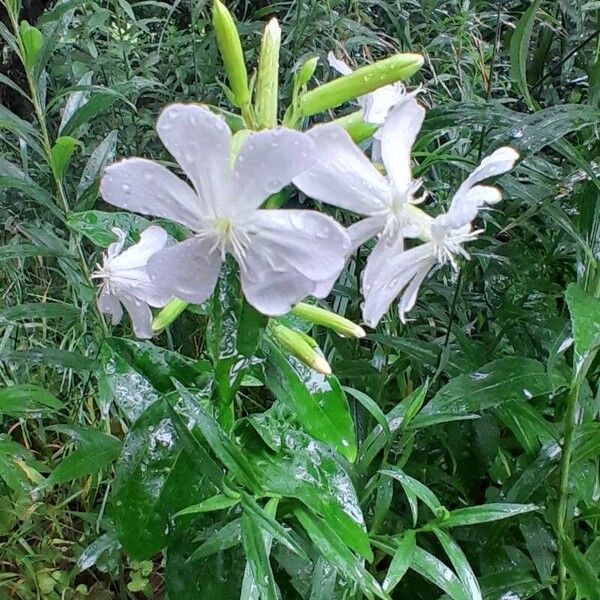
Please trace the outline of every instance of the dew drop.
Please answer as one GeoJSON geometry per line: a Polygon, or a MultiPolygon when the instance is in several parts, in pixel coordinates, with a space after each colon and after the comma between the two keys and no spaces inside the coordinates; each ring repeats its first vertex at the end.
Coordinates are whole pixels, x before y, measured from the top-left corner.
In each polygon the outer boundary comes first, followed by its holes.
{"type": "Polygon", "coordinates": [[[266,188],[269,193],[274,193],[280,190],[282,186],[283,182],[281,178],[279,177],[273,177],[267,180],[266,188]]]}

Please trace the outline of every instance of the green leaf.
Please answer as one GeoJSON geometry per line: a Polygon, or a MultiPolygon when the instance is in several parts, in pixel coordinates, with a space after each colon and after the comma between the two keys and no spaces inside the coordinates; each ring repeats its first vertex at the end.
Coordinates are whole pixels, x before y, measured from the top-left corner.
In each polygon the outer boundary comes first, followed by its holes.
{"type": "Polygon", "coordinates": [[[189,391],[180,384],[176,383],[177,389],[181,397],[182,403],[188,416],[193,416],[195,423],[199,428],[212,450],[219,459],[243,485],[247,486],[252,491],[257,491],[261,488],[257,478],[257,474],[242,451],[228,436],[221,428],[214,418],[206,411],[200,403],[196,401],[189,391]]]}
{"type": "Polygon", "coordinates": [[[569,539],[564,539],[563,544],[565,565],[570,578],[575,585],[576,593],[576,600],[596,600],[600,591],[600,579],[596,571],[589,563],[585,556],[573,545],[569,539]]]}
{"type": "Polygon", "coordinates": [[[350,387],[344,386],[343,390],[357,400],[375,419],[382,429],[383,432],[387,441],[391,440],[391,431],[386,417],[382,410],[372,398],[363,392],[350,387]]]}
{"type": "Polygon", "coordinates": [[[451,511],[447,517],[440,521],[435,523],[436,527],[447,528],[451,527],[471,525],[495,521],[534,511],[539,509],[538,505],[530,504],[496,503],[484,504],[486,505],[468,507],[451,511]]]}
{"type": "MultiPolygon", "coordinates": [[[[77,187],[77,198],[79,199],[87,189],[89,189],[99,177],[105,166],[113,161],[116,151],[116,147],[118,136],[118,131],[113,129],[96,147],[91,154],[83,169],[81,177],[77,187]]],[[[125,215],[131,213],[121,213],[125,215]]]]}
{"type": "Polygon", "coordinates": [[[242,529],[242,541],[248,562],[250,566],[254,580],[260,592],[260,596],[262,600],[278,600],[280,596],[278,590],[270,563],[269,555],[261,529],[246,511],[241,517],[242,529]]]}
{"type": "Polygon", "coordinates": [[[398,544],[382,585],[383,591],[387,593],[391,593],[411,566],[413,554],[416,547],[415,535],[414,531],[410,530],[400,537],[398,544]]]}
{"type": "Polygon", "coordinates": [[[39,30],[29,24],[27,21],[23,20],[19,27],[19,35],[23,47],[24,57],[24,65],[27,71],[32,71],[36,63],[43,44],[43,35],[39,30]]]}
{"type": "Polygon", "coordinates": [[[369,561],[374,560],[359,503],[350,477],[326,446],[314,440],[304,433],[278,424],[270,412],[249,420],[270,448],[278,450],[274,452],[257,450],[247,455],[260,479],[262,486],[269,494],[298,499],[326,520],[347,545],[369,561]]]}
{"type": "Polygon", "coordinates": [[[449,558],[470,600],[482,600],[482,594],[479,584],[467,559],[462,550],[450,535],[439,529],[434,529],[434,532],[449,558]]]}
{"type": "Polygon", "coordinates": [[[276,519],[268,514],[252,497],[241,491],[241,506],[245,513],[250,516],[253,522],[273,538],[291,551],[302,557],[307,558],[303,550],[296,540],[292,537],[276,519]]]}
{"type": "Polygon", "coordinates": [[[217,511],[229,508],[240,503],[240,498],[232,497],[221,494],[217,494],[199,503],[190,506],[178,512],[173,516],[177,517],[190,514],[194,514],[217,511]]]}
{"type": "Polygon", "coordinates": [[[149,225],[149,221],[143,217],[132,213],[116,212],[107,212],[95,210],[85,211],[86,212],[72,213],[68,218],[68,224],[70,228],[91,240],[95,245],[106,248],[117,239],[110,229],[117,226],[128,234],[128,242],[132,243],[137,240],[139,233],[149,225]]]}
{"type": "Polygon", "coordinates": [[[309,536],[324,557],[332,564],[346,577],[351,581],[356,581],[367,595],[385,596],[379,584],[352,553],[333,529],[325,522],[304,509],[296,508],[294,513],[309,536]]]}
{"type": "Polygon", "coordinates": [[[319,374],[293,358],[287,359],[272,341],[265,339],[264,347],[267,354],[267,365],[265,371],[265,382],[276,398],[288,407],[305,430],[316,439],[330,445],[339,453],[350,461],[355,461],[357,452],[354,428],[346,397],[336,377],[319,374]]]}
{"type": "Polygon", "coordinates": [[[87,429],[62,425],[57,425],[49,428],[66,434],[78,443],[78,448],[63,459],[47,479],[45,485],[50,486],[66,482],[96,473],[116,460],[121,450],[121,441],[114,437],[94,429],[87,429]]]}
{"type": "Polygon", "coordinates": [[[83,145],[79,141],[72,137],[66,136],[61,136],[56,140],[51,152],[52,164],[52,168],[56,178],[62,180],[66,169],[72,155],[75,151],[77,147],[83,145]]]}
{"type": "Polygon", "coordinates": [[[17,305],[8,307],[0,311],[0,325],[16,322],[26,318],[30,322],[34,319],[63,319],[68,322],[75,320],[81,316],[81,310],[75,306],[61,302],[41,302],[39,303],[24,303],[17,305]]]}
{"type": "Polygon", "coordinates": [[[579,285],[572,283],[568,287],[565,295],[571,316],[572,326],[577,360],[584,360],[591,351],[597,349],[600,344],[600,300],[589,294],[579,285]]]}
{"type": "Polygon", "coordinates": [[[64,408],[64,404],[57,399],[51,394],[39,386],[28,384],[22,385],[14,385],[0,389],[0,413],[18,417],[23,416],[33,416],[38,413],[46,413],[60,410],[64,408]]]}
{"type": "Polygon", "coordinates": [[[414,548],[411,568],[424,577],[433,583],[447,594],[454,600],[470,600],[470,596],[468,595],[461,582],[457,577],[454,572],[435,556],[418,546],[414,548]]]}
{"type": "Polygon", "coordinates": [[[459,415],[480,412],[500,405],[506,402],[515,401],[527,402],[534,397],[552,392],[561,383],[549,375],[542,364],[535,360],[523,357],[507,357],[490,362],[473,373],[461,375],[453,379],[440,390],[413,421],[415,427],[424,418],[434,415],[459,415]]]}
{"type": "Polygon", "coordinates": [[[399,481],[408,497],[414,496],[420,499],[432,512],[435,516],[440,516],[445,510],[436,496],[428,487],[419,481],[409,476],[399,468],[388,464],[385,468],[380,470],[379,472],[395,479],[399,481]]]}
{"type": "Polygon", "coordinates": [[[105,91],[101,92],[95,92],[90,96],[89,100],[79,107],[61,129],[61,135],[68,136],[76,133],[78,129],[109,108],[118,100],[118,96],[114,93],[105,91]]]}
{"type": "Polygon", "coordinates": [[[133,425],[124,441],[122,456],[117,466],[114,483],[112,516],[115,522],[118,538],[132,558],[141,560],[150,558],[165,546],[172,530],[174,515],[201,498],[213,496],[216,490],[197,465],[186,444],[182,442],[181,434],[173,421],[168,404],[163,398],[151,405],[133,425]]]}
{"type": "Polygon", "coordinates": [[[242,529],[242,522],[241,518],[236,518],[221,527],[209,536],[207,540],[195,549],[188,559],[189,563],[200,560],[238,545],[241,541],[242,529]]]}
{"type": "Polygon", "coordinates": [[[528,52],[531,41],[536,14],[540,6],[541,0],[533,0],[528,9],[524,12],[511,36],[510,49],[511,78],[515,81],[530,108],[534,108],[533,102],[529,92],[529,85],[527,79],[527,62],[528,52]]]}
{"type": "Polygon", "coordinates": [[[96,367],[96,361],[77,353],[55,348],[47,347],[49,348],[34,348],[26,350],[4,350],[0,351],[0,360],[8,362],[23,363],[29,366],[36,364],[47,364],[72,369],[76,371],[93,371],[96,367]]]}
{"type": "Polygon", "coordinates": [[[21,138],[33,149],[41,156],[44,156],[44,152],[39,142],[39,135],[35,128],[28,122],[20,118],[4,106],[0,104],[0,130],[6,129],[21,138]]]}

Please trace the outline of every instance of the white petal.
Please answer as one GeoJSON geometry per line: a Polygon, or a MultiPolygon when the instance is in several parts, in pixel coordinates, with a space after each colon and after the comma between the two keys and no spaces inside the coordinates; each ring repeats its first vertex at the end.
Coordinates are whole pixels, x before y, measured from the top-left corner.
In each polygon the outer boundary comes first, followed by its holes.
{"type": "Polygon", "coordinates": [[[152,306],[163,307],[172,297],[168,292],[158,286],[150,279],[147,267],[149,258],[166,247],[168,239],[167,233],[161,228],[157,226],[150,226],[140,234],[140,241],[132,246],[110,261],[109,265],[110,283],[117,293],[126,293],[152,306]]]}
{"type": "Polygon", "coordinates": [[[197,104],[173,104],[166,107],[158,118],[156,127],[158,135],[166,148],[177,161],[194,186],[202,202],[202,213],[215,215],[219,214],[216,209],[221,204],[228,204],[231,176],[230,158],[232,133],[223,119],[205,107],[197,104]]]}
{"type": "Polygon", "coordinates": [[[141,232],[139,241],[114,258],[110,263],[110,267],[111,271],[125,269],[132,269],[144,267],[146,266],[150,257],[155,253],[165,248],[168,242],[168,235],[166,231],[159,226],[151,225],[141,232]]]}
{"type": "Polygon", "coordinates": [[[213,244],[212,240],[194,237],[167,248],[152,256],[149,261],[148,266],[151,281],[173,297],[192,303],[202,303],[211,295],[214,289],[222,260],[218,250],[211,251],[213,244]]]}
{"type": "Polygon", "coordinates": [[[431,244],[422,244],[402,253],[394,258],[387,259],[387,264],[382,264],[379,260],[372,268],[372,272],[377,272],[376,265],[381,267],[379,275],[371,282],[365,284],[363,279],[363,292],[365,299],[362,310],[364,322],[371,327],[375,327],[396,297],[406,289],[410,291],[408,301],[413,295],[413,289],[410,285],[413,280],[421,281],[433,267],[436,261],[431,244]]]}
{"type": "Polygon", "coordinates": [[[465,193],[474,185],[484,180],[504,173],[512,169],[519,156],[518,152],[509,147],[501,147],[485,158],[480,163],[458,189],[455,195],[455,199],[465,193]]]}
{"type": "Polygon", "coordinates": [[[118,227],[114,227],[110,230],[117,237],[117,241],[114,242],[109,245],[107,251],[107,257],[109,261],[115,257],[119,255],[122,250],[125,243],[126,237],[126,233],[118,227]]]}
{"type": "Polygon", "coordinates": [[[380,216],[375,216],[373,217],[368,217],[353,224],[346,229],[351,241],[351,246],[349,250],[349,254],[355,252],[359,247],[370,239],[381,233],[385,226],[385,218],[380,216]]]}
{"type": "Polygon", "coordinates": [[[241,273],[241,283],[244,295],[249,303],[260,312],[269,316],[278,316],[288,313],[294,304],[310,295],[314,295],[319,285],[313,281],[292,270],[287,272],[276,272],[271,270],[268,265],[259,265],[255,262],[251,268],[241,273]]]}
{"type": "Polygon", "coordinates": [[[395,105],[406,97],[405,87],[401,84],[391,84],[382,87],[365,96],[363,116],[365,122],[379,125],[383,123],[389,112],[395,105]]]}
{"type": "Polygon", "coordinates": [[[293,270],[316,282],[326,280],[339,275],[346,261],[346,255],[350,245],[350,240],[344,228],[328,216],[315,211],[303,210],[258,210],[252,218],[253,234],[246,261],[249,268],[253,269],[253,262],[268,266],[267,272],[288,272],[293,270]]]}
{"type": "Polygon", "coordinates": [[[134,212],[168,219],[180,223],[193,230],[197,229],[203,215],[199,198],[187,184],[164,167],[153,161],[139,158],[132,158],[123,160],[108,167],[101,181],[100,191],[105,201],[118,207],[134,212]]]}
{"type": "Polygon", "coordinates": [[[251,134],[245,137],[242,147],[235,161],[233,172],[233,182],[234,196],[222,216],[248,214],[258,208],[270,195],[278,192],[284,187],[290,184],[293,178],[307,170],[314,163],[313,142],[306,134],[288,129],[280,128],[251,134]]]}
{"type": "Polygon", "coordinates": [[[327,58],[329,65],[334,69],[341,75],[347,75],[353,72],[352,68],[348,65],[342,60],[336,58],[333,52],[328,52],[327,58]]]}
{"type": "Polygon", "coordinates": [[[398,257],[404,253],[404,241],[402,237],[394,237],[387,235],[381,235],[367,260],[365,268],[362,274],[362,290],[366,292],[370,291],[378,279],[387,277],[392,278],[391,269],[398,257]]]}
{"type": "Polygon", "coordinates": [[[408,192],[412,182],[411,159],[412,147],[421,128],[425,115],[425,110],[416,100],[416,93],[411,93],[404,96],[391,110],[380,130],[381,147],[382,157],[388,176],[392,182],[395,189],[401,193],[408,192]]]}
{"type": "Polygon", "coordinates": [[[432,258],[430,266],[429,267],[427,262],[422,263],[422,268],[418,271],[405,289],[401,296],[398,306],[399,315],[402,322],[406,323],[406,313],[408,312],[414,307],[420,287],[423,281],[433,267],[434,263],[432,258]]]}
{"type": "Polygon", "coordinates": [[[144,302],[126,293],[120,293],[119,298],[130,316],[134,333],[138,338],[147,339],[153,337],[152,324],[152,313],[148,305],[144,302]]]}
{"type": "Polygon", "coordinates": [[[110,315],[112,325],[115,325],[119,323],[123,315],[123,311],[118,297],[110,292],[107,285],[103,284],[101,287],[97,303],[98,308],[101,313],[110,315]]]}
{"type": "Polygon", "coordinates": [[[337,125],[327,124],[312,128],[308,133],[315,143],[315,164],[311,169],[294,179],[294,184],[307,195],[323,202],[367,216],[383,210],[391,204],[391,198],[388,182],[354,143],[348,133],[337,125]]]}
{"type": "Polygon", "coordinates": [[[476,217],[478,212],[481,207],[498,203],[502,198],[501,194],[497,188],[491,186],[475,185],[463,194],[459,202],[452,202],[447,214],[449,225],[454,228],[459,228],[472,222],[476,217]]]}

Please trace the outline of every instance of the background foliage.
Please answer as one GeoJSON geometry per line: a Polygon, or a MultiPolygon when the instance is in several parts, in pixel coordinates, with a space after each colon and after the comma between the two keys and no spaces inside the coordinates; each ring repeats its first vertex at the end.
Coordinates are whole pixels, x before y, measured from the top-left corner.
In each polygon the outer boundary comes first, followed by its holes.
{"type": "MultiPolygon", "coordinates": [[[[0,598],[239,597],[242,582],[251,589],[252,575],[263,597],[272,597],[275,579],[285,598],[357,598],[385,580],[396,598],[477,598],[472,569],[486,599],[600,598],[599,476],[598,307],[600,233],[597,124],[600,114],[599,3],[586,1],[341,0],[290,2],[230,2],[252,67],[266,19],[276,15],[283,26],[281,97],[289,98],[294,67],[315,53],[321,58],[315,81],[332,78],[324,56],[332,49],[359,65],[400,50],[423,53],[426,65],[411,82],[425,85],[423,101],[431,107],[416,151],[417,173],[427,178],[433,202],[442,207],[467,167],[501,143],[518,148],[524,161],[501,180],[505,200],[485,216],[486,232],[471,248],[472,258],[456,277],[444,269],[425,284],[411,321],[403,326],[393,313],[362,341],[343,339],[317,327],[313,332],[340,382],[313,374],[264,341],[261,362],[247,372],[237,397],[235,435],[226,436],[184,390],[205,390],[212,380],[211,365],[224,356],[219,340],[237,312],[235,297],[219,322],[209,306],[187,312],[152,344],[133,341],[126,322],[109,335],[99,323],[87,274],[110,239],[106,212],[97,192],[98,174],[116,156],[139,155],[167,159],[152,129],[159,109],[170,101],[195,99],[226,107],[222,71],[206,1],[69,0],[46,6],[26,2],[21,14],[44,35],[40,46],[34,32],[22,31],[37,59],[27,69],[18,61],[6,11],[0,29],[0,201],[2,224],[0,254],[0,427],[0,598]],[[343,399],[345,387],[358,446],[336,431],[337,456],[289,415],[290,395],[309,412],[343,399]],[[247,490],[234,498],[223,493],[191,515],[173,515],[233,483],[247,490]],[[369,538],[347,515],[360,508],[365,516],[369,538]],[[283,498],[254,499],[262,485],[283,498]],[[188,431],[184,419],[194,417],[202,430],[188,431]]],[[[358,276],[367,253],[354,256],[326,306],[359,321],[358,276]]],[[[143,224],[142,218],[131,216],[132,236],[143,224]]]]}

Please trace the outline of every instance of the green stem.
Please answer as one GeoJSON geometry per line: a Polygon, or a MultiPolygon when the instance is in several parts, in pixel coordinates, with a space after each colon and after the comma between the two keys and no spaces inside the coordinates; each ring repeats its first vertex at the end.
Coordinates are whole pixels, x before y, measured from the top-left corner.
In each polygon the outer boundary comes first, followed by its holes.
{"type": "Polygon", "coordinates": [[[567,529],[569,525],[568,509],[569,495],[569,476],[574,437],[577,425],[576,418],[577,401],[581,382],[581,370],[575,377],[569,391],[564,419],[565,423],[564,434],[560,465],[560,473],[559,496],[557,523],[556,527],[558,547],[558,581],[559,591],[558,596],[559,600],[567,600],[567,568],[564,560],[565,550],[565,544],[568,540],[568,534],[567,529]]]}

